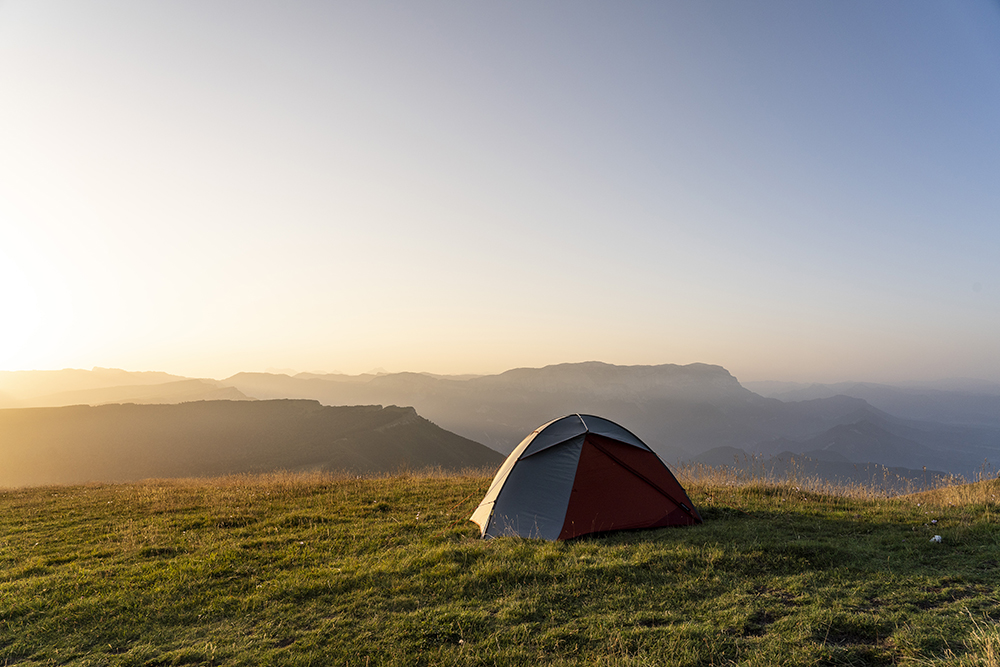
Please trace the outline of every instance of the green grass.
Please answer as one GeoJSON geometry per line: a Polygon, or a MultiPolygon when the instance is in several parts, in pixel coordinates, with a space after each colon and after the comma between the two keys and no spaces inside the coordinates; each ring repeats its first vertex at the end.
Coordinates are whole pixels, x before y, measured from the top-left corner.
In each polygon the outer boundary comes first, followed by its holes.
{"type": "Polygon", "coordinates": [[[1000,646],[1000,529],[994,495],[1000,495],[996,481],[898,499],[859,498],[799,491],[793,485],[692,483],[688,490],[706,520],[703,526],[625,533],[560,543],[515,539],[479,540],[477,528],[466,520],[489,484],[488,475],[405,475],[374,479],[287,476],[151,482],[139,484],[0,490],[0,664],[147,665],[221,664],[244,665],[802,665],[939,664],[996,665],[1000,646]]]}

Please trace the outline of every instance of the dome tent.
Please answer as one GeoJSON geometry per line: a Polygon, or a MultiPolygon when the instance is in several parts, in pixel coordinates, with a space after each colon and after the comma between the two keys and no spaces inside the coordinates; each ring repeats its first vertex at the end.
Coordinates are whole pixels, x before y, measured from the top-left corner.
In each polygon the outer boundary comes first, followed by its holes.
{"type": "Polygon", "coordinates": [[[611,421],[595,416],[574,414],[554,420],[537,429],[520,443],[501,466],[484,498],[470,519],[479,525],[484,538],[512,535],[551,540],[567,539],[598,532],[697,524],[703,521],[682,487],[660,458],[635,435],[611,421]]]}

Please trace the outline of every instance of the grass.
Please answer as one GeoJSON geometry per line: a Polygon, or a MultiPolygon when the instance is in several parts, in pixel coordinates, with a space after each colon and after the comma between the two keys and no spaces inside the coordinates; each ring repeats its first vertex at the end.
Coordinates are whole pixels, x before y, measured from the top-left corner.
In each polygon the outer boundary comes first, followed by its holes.
{"type": "Polygon", "coordinates": [[[0,665],[736,665],[997,665],[1000,657],[1000,546],[995,479],[896,498],[808,489],[802,481],[737,480],[704,474],[684,482],[707,522],[697,527],[623,533],[559,543],[506,538],[482,542],[468,516],[490,483],[489,473],[407,474],[381,478],[288,475],[0,490],[0,665]]]}

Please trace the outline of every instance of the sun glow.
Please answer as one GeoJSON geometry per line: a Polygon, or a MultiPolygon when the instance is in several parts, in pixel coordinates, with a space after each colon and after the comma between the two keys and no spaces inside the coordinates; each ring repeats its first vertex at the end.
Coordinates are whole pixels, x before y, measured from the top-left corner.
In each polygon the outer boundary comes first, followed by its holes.
{"type": "Polygon", "coordinates": [[[999,16],[990,3],[970,3],[957,10],[928,2],[907,13],[905,30],[892,4],[742,5],[639,3],[617,12],[585,2],[571,21],[545,3],[500,10],[485,2],[450,11],[380,3],[113,3],[99,12],[82,3],[6,1],[0,9],[0,369],[120,367],[216,378],[271,367],[363,372],[373,367],[442,373],[497,373],[513,367],[591,360],[620,364],[713,362],[744,378],[835,382],[1000,376],[1000,284],[993,250],[1000,245],[993,176],[1000,168],[995,110],[1000,103],[999,16]]]}
{"type": "Polygon", "coordinates": [[[37,333],[41,325],[41,310],[37,293],[22,268],[7,254],[0,250],[0,368],[19,368],[26,359],[25,350],[37,333]]]}

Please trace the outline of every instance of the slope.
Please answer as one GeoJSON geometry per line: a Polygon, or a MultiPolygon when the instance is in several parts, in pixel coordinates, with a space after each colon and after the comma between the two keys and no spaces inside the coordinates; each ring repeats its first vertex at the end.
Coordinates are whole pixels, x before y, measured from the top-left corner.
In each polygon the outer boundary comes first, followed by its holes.
{"type": "Polygon", "coordinates": [[[724,447],[706,451],[681,465],[697,470],[699,464],[713,469],[713,474],[722,474],[723,469],[736,474],[739,479],[759,479],[780,482],[795,480],[804,483],[819,481],[838,486],[859,486],[880,493],[896,494],[925,489],[954,481],[953,476],[943,471],[929,468],[916,469],[887,465],[871,461],[854,462],[838,454],[822,450],[801,453],[796,451],[780,451],[770,456],[749,453],[741,449],[729,447],[724,447]]]}
{"type": "Polygon", "coordinates": [[[0,410],[0,486],[82,483],[92,481],[124,481],[155,477],[203,476],[283,470],[346,470],[356,472],[388,472],[404,467],[419,468],[434,466],[450,469],[499,465],[503,457],[488,448],[444,430],[417,415],[413,408],[371,406],[325,407],[314,401],[279,400],[271,401],[208,401],[169,405],[114,405],[0,410]]]}
{"type": "Polygon", "coordinates": [[[953,424],[1000,426],[1000,390],[995,384],[984,382],[976,383],[970,382],[955,384],[955,388],[943,389],[932,386],[898,386],[881,384],[852,382],[833,384],[796,385],[789,383],[747,383],[748,387],[759,393],[785,401],[797,401],[841,395],[862,399],[879,409],[902,418],[953,424]]]}
{"type": "Polygon", "coordinates": [[[174,382],[189,379],[161,372],[133,372],[116,369],[95,367],[91,370],[75,369],[67,369],[48,371],[0,371],[0,407],[35,407],[34,400],[40,397],[67,392],[82,392],[115,387],[152,385],[174,382]]]}
{"type": "Polygon", "coordinates": [[[948,489],[914,498],[854,498],[801,492],[793,486],[695,484],[687,488],[706,521],[697,527],[628,532],[557,543],[518,539],[479,540],[475,525],[465,520],[490,483],[490,476],[404,477],[378,479],[314,476],[50,488],[0,492],[0,600],[0,665],[290,665],[506,667],[568,666],[737,665],[744,667],[843,665],[993,666],[1000,643],[997,553],[997,482],[966,489],[948,489]]]}
{"type": "Polygon", "coordinates": [[[99,405],[113,403],[176,403],[209,400],[251,400],[235,387],[225,386],[215,382],[198,379],[187,379],[155,384],[135,384],[119,386],[82,389],[41,396],[31,399],[26,407],[57,407],[71,405],[99,405]]]}
{"type": "Polygon", "coordinates": [[[295,397],[316,399],[328,405],[388,404],[413,405],[420,414],[454,432],[508,454],[526,434],[547,421],[571,413],[595,413],[627,426],[666,459],[674,459],[720,446],[748,447],[760,441],[784,436],[798,438],[815,435],[837,424],[855,422],[872,409],[863,400],[842,397],[792,404],[760,396],[743,388],[725,368],[707,364],[639,366],[620,366],[596,362],[514,369],[498,375],[461,380],[438,378],[416,373],[401,373],[373,376],[365,381],[346,381],[344,376],[294,376],[241,373],[222,381],[255,398],[295,397]]]}

